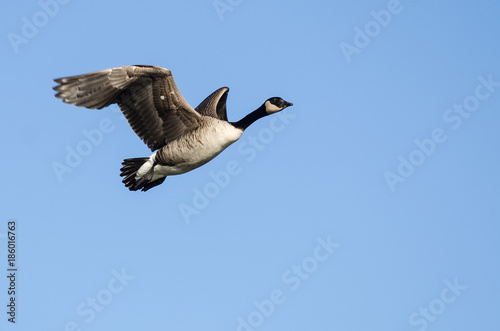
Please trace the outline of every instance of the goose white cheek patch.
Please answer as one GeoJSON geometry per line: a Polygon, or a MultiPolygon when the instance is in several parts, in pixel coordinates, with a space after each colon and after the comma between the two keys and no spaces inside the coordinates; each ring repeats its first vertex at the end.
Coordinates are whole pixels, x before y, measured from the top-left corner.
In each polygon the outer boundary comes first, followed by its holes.
{"type": "Polygon", "coordinates": [[[272,114],[278,112],[282,110],[283,109],[273,104],[269,101],[266,101],[265,106],[266,111],[268,114],[272,114]]]}

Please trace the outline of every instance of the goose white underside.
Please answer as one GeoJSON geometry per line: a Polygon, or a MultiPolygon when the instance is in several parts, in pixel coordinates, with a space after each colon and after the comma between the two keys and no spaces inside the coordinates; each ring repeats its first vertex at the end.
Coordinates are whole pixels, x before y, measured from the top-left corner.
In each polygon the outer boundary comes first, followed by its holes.
{"type": "Polygon", "coordinates": [[[185,173],[190,171],[208,162],[221,152],[215,154],[207,155],[200,155],[199,159],[195,160],[192,162],[183,163],[179,165],[171,166],[158,164],[154,165],[155,159],[156,152],[150,156],[149,160],[142,165],[135,176],[135,180],[138,181],[145,175],[149,172],[154,164],[153,174],[152,181],[168,176],[177,175],[185,173]]]}
{"type": "MultiPolygon", "coordinates": [[[[192,167],[189,167],[189,164],[182,167],[176,166],[172,166],[158,165],[158,164],[154,166],[153,172],[153,176],[151,180],[152,181],[171,175],[176,175],[184,173],[192,170],[192,167]]],[[[148,161],[143,164],[139,169],[136,174],[135,179],[137,181],[139,180],[150,171],[156,161],[155,157],[157,152],[154,152],[150,157],[148,161]]]]}
{"type": "MultiPolygon", "coordinates": [[[[176,175],[182,174],[190,171],[199,166],[197,165],[189,164],[185,164],[182,166],[175,166],[155,165],[154,168],[153,172],[154,170],[153,176],[151,181],[153,181],[167,176],[176,175]]],[[[209,161],[210,160],[206,160],[203,164],[209,161]]],[[[148,170],[149,170],[151,166],[150,165],[148,170]]]]}
{"type": "Polygon", "coordinates": [[[153,176],[150,181],[154,181],[167,176],[183,174],[201,166],[214,158],[230,145],[239,139],[243,131],[226,122],[214,119],[218,124],[210,126],[200,132],[196,139],[192,139],[192,137],[186,137],[186,139],[190,139],[191,149],[182,148],[182,138],[170,145],[165,146],[167,154],[174,155],[179,154],[184,161],[172,166],[157,164],[156,159],[157,151],[152,154],[149,159],[140,167],[135,176],[135,180],[138,181],[149,172],[154,164],[153,172],[153,176]],[[192,144],[194,140],[197,144],[192,144]]]}

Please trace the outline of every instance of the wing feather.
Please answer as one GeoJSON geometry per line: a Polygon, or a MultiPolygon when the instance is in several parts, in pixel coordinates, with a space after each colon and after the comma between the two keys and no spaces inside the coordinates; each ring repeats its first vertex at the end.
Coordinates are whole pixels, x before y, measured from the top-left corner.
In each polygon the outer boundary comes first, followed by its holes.
{"type": "Polygon", "coordinates": [[[201,115],[213,117],[221,120],[228,121],[226,107],[226,102],[229,89],[228,87],[222,87],[215,91],[206,98],[196,107],[196,111],[198,111],[201,115]]]}
{"type": "Polygon", "coordinates": [[[148,146],[153,151],[176,139],[186,132],[200,125],[202,120],[201,115],[192,108],[183,97],[176,85],[170,70],[153,66],[123,66],[99,71],[87,74],[56,79],[54,81],[60,85],[55,87],[56,97],[61,98],[63,102],[91,109],[101,109],[113,103],[117,103],[132,129],[148,146]]]}

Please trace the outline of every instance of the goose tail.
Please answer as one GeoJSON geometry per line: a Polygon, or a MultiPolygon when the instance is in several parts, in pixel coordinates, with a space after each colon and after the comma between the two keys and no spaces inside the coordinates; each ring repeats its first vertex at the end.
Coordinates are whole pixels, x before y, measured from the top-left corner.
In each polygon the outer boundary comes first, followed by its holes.
{"type": "Polygon", "coordinates": [[[137,172],[144,164],[150,160],[147,156],[142,158],[137,158],[125,159],[122,163],[121,173],[120,176],[124,177],[122,181],[129,190],[134,191],[141,190],[146,191],[155,186],[160,185],[164,181],[166,177],[164,177],[151,181],[153,176],[153,172],[154,166],[144,175],[140,178],[136,179],[137,172]]]}

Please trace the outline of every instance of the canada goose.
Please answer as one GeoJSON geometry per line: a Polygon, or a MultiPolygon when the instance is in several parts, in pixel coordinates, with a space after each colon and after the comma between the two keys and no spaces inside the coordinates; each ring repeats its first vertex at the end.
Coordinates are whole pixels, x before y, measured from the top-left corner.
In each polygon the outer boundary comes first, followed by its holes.
{"type": "Polygon", "coordinates": [[[155,66],[138,65],[117,67],[77,76],[55,79],[59,85],[52,88],[57,92],[55,96],[70,104],[91,109],[100,109],[114,103],[118,105],[133,130],[147,145],[154,153],[149,157],[125,159],[122,164],[121,173],[125,186],[134,191],[139,190],[145,191],[162,183],[167,176],[186,173],[208,162],[230,145],[239,139],[245,129],[260,118],[280,111],[293,104],[278,97],[269,98],[258,108],[237,122],[228,122],[226,111],[226,101],[229,87],[222,87],[211,94],[194,109],[187,103],[176,86],[170,70],[155,66]]]}

